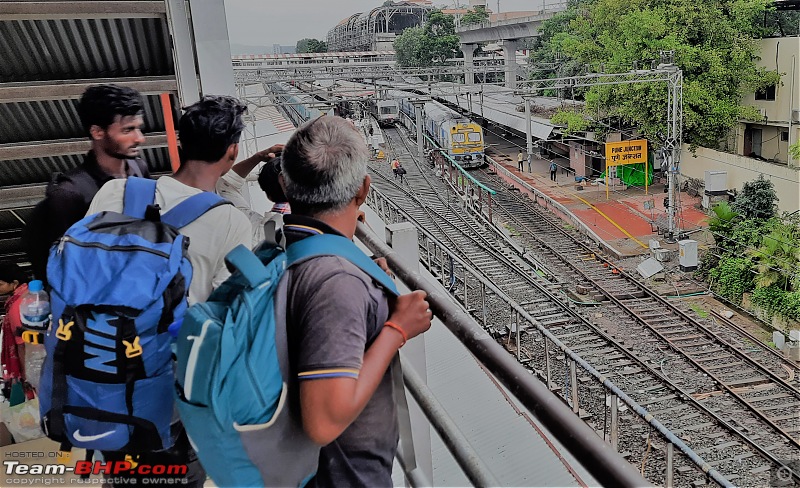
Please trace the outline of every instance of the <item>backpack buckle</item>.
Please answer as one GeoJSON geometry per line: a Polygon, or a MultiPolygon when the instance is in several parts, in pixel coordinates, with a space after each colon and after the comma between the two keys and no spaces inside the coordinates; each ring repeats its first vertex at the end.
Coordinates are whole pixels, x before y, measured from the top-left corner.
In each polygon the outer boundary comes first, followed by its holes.
{"type": "Polygon", "coordinates": [[[136,336],[132,343],[124,340],[122,341],[126,348],[125,354],[128,359],[133,358],[142,355],[143,350],[139,342],[140,339],[139,336],[136,336]]]}
{"type": "Polygon", "coordinates": [[[69,341],[71,338],[71,332],[70,328],[74,325],[74,321],[70,321],[65,324],[63,319],[59,319],[59,327],[57,328],[56,335],[57,338],[64,341],[69,341]]]}
{"type": "Polygon", "coordinates": [[[26,330],[22,332],[21,337],[25,343],[32,344],[43,344],[43,335],[39,332],[26,330]]]}

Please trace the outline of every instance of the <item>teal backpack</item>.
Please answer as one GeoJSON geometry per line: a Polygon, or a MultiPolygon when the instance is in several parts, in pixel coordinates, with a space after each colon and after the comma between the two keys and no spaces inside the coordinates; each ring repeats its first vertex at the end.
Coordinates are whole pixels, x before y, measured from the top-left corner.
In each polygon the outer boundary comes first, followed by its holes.
{"type": "Polygon", "coordinates": [[[211,294],[207,302],[195,304],[187,310],[177,343],[177,404],[181,419],[203,466],[216,484],[221,487],[302,486],[316,474],[319,449],[304,432],[297,408],[289,408],[290,398],[297,398],[297,392],[289,390],[298,384],[290,376],[285,314],[286,306],[286,280],[280,280],[290,266],[318,256],[333,255],[345,258],[369,275],[391,294],[397,295],[397,289],[389,277],[351,241],[341,236],[322,234],[308,237],[289,246],[285,252],[279,247],[266,245],[254,253],[240,245],[226,256],[227,264],[236,272],[211,294]]]}

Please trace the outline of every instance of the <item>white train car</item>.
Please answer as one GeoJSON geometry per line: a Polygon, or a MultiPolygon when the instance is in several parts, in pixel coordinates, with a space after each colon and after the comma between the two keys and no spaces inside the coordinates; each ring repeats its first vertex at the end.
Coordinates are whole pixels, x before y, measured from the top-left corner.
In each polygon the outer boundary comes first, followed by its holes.
{"type": "Polygon", "coordinates": [[[334,115],[334,106],[327,107],[317,98],[311,95],[307,94],[288,83],[271,83],[270,88],[280,109],[291,121],[296,127],[307,121],[325,114],[330,115],[334,115]]]}

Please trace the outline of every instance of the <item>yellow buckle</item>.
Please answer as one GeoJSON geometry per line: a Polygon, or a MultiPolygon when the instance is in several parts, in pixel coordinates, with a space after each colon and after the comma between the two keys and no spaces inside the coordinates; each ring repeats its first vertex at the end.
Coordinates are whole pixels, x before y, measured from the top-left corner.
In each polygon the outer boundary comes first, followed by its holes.
{"type": "Polygon", "coordinates": [[[59,319],[59,327],[57,328],[56,335],[57,338],[64,341],[67,341],[71,339],[71,333],[70,328],[74,325],[74,321],[71,321],[65,324],[63,319],[59,319]]]}
{"type": "MultiPolygon", "coordinates": [[[[135,458],[129,454],[126,454],[124,460],[126,462],[130,464],[130,469],[133,469],[137,467],[139,463],[133,459],[135,458]]],[[[138,456],[135,457],[138,459],[138,456]]]]}
{"type": "Polygon", "coordinates": [[[26,330],[22,332],[21,336],[24,342],[30,344],[43,344],[43,334],[39,332],[26,330]]]}
{"type": "Polygon", "coordinates": [[[136,336],[132,343],[127,341],[122,341],[126,348],[125,354],[127,358],[133,358],[142,355],[142,348],[139,343],[139,336],[136,336]]]}

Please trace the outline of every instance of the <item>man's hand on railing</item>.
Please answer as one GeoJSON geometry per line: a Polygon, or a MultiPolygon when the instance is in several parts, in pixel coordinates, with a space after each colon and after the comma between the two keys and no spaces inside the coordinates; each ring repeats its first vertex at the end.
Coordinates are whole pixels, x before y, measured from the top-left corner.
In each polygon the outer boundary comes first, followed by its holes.
{"type": "Polygon", "coordinates": [[[402,328],[405,333],[404,339],[410,339],[428,330],[431,325],[432,313],[426,300],[427,294],[425,291],[418,290],[411,293],[400,296],[390,304],[390,308],[391,312],[388,321],[402,328]]]}

